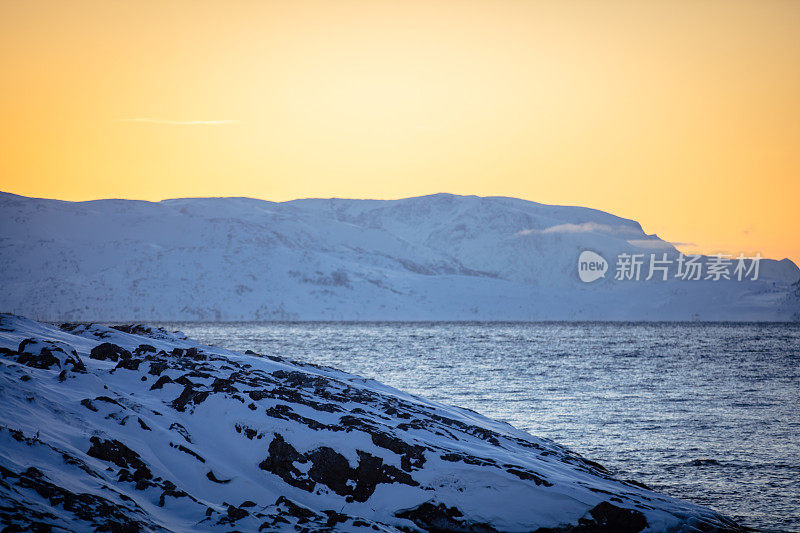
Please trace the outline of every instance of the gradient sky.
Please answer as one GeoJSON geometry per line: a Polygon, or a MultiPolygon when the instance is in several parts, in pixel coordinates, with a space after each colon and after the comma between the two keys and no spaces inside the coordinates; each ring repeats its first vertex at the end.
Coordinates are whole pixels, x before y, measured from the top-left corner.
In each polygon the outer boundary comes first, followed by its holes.
{"type": "Polygon", "coordinates": [[[140,1],[54,2],[1,0],[0,15],[0,190],[31,196],[78,200],[117,197],[153,200],[190,196],[246,196],[275,200],[310,197],[395,198],[439,192],[513,196],[548,203],[590,206],[640,221],[646,231],[683,245],[684,251],[763,253],[766,257],[800,259],[800,1],[541,2],[505,1],[349,2],[140,1]]]}

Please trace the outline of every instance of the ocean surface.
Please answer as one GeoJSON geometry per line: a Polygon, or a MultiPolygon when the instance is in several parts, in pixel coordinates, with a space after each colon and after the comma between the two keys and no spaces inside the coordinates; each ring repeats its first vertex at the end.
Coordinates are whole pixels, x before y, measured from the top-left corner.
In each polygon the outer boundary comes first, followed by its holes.
{"type": "Polygon", "coordinates": [[[200,341],[239,351],[252,351],[332,366],[438,401],[466,407],[557,442],[609,468],[619,477],[641,481],[652,488],[713,508],[737,520],[740,524],[768,531],[800,531],[800,324],[610,323],[167,323],[160,326],[179,330],[200,341]]]}

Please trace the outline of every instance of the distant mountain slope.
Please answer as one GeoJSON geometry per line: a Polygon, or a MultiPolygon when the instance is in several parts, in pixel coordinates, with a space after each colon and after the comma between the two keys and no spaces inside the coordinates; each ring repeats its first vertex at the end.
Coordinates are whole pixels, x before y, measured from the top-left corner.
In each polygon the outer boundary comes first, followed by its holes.
{"type": "Polygon", "coordinates": [[[73,203],[0,194],[0,309],[50,320],[257,320],[292,319],[397,320],[531,320],[554,319],[675,320],[786,320],[800,317],[800,299],[794,286],[800,273],[792,261],[762,261],[759,281],[627,281],[614,281],[614,261],[618,253],[666,253],[675,260],[678,251],[655,236],[645,234],[638,223],[596,210],[577,207],[550,206],[512,198],[436,195],[392,201],[313,199],[277,203],[245,198],[176,199],[157,202],[106,200],[73,203]],[[604,278],[588,285],[577,278],[577,257],[586,248],[604,255],[611,269],[604,278]]]}
{"type": "Polygon", "coordinates": [[[413,396],[376,382],[330,368],[294,362],[272,355],[242,354],[198,344],[181,335],[143,326],[50,325],[0,313],[0,523],[9,531],[264,531],[407,532],[440,531],[573,533],[689,531],[742,532],[741,528],[715,511],[651,491],[637,482],[616,479],[605,468],[558,445],[470,411],[413,396]]]}

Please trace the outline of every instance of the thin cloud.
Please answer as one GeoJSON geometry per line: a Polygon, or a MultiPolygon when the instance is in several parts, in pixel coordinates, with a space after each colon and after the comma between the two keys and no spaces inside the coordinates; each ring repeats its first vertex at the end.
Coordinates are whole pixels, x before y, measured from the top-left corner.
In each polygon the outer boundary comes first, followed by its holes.
{"type": "Polygon", "coordinates": [[[548,234],[571,233],[591,233],[595,232],[604,233],[617,233],[631,230],[623,226],[615,227],[609,225],[590,222],[575,224],[569,223],[561,224],[542,229],[527,229],[519,231],[516,235],[521,236],[536,234],[548,234]]]}
{"type": "Polygon", "coordinates": [[[118,119],[119,122],[129,122],[155,124],[166,125],[222,125],[239,123],[241,121],[235,120],[175,120],[145,117],[136,117],[134,118],[126,118],[118,119]]]}
{"type": "Polygon", "coordinates": [[[654,239],[632,239],[627,241],[630,244],[637,247],[647,249],[667,249],[680,246],[696,246],[696,243],[680,242],[671,242],[654,239]]]}

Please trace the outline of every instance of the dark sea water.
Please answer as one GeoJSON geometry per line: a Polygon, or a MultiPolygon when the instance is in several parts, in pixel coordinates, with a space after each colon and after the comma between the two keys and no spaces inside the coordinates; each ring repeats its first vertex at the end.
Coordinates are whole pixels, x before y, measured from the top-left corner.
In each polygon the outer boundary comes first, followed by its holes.
{"type": "Polygon", "coordinates": [[[200,341],[240,351],[244,349],[337,367],[437,401],[466,407],[564,445],[600,463],[622,477],[636,479],[655,489],[716,509],[747,526],[772,531],[800,531],[800,324],[458,323],[173,323],[160,325],[181,331],[200,341]]]}

